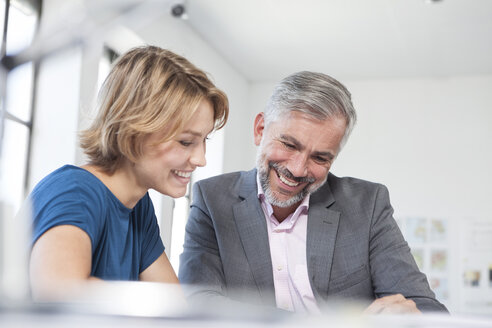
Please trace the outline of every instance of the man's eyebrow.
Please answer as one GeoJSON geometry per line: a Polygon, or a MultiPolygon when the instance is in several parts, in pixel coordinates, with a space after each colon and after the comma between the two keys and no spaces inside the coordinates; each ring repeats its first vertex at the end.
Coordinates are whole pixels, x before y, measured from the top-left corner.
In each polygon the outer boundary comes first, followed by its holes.
{"type": "MultiPolygon", "coordinates": [[[[280,134],[280,139],[287,141],[295,145],[299,150],[303,150],[305,148],[304,147],[298,140],[293,137],[289,135],[284,134],[280,134]]],[[[335,156],[332,152],[328,151],[317,151],[311,155],[318,156],[326,157],[330,160],[334,160],[335,156]]]]}
{"type": "Polygon", "coordinates": [[[293,137],[289,135],[283,134],[281,134],[280,137],[281,140],[287,141],[295,145],[298,149],[302,150],[304,148],[300,142],[296,139],[293,137]]]}

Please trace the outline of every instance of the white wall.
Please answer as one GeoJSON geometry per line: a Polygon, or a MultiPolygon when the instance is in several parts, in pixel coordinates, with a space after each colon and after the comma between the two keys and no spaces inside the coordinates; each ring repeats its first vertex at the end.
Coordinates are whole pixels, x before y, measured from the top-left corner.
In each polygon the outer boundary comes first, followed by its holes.
{"type": "MultiPolygon", "coordinates": [[[[64,49],[44,58],[41,62],[37,84],[37,97],[35,101],[35,109],[33,126],[32,149],[32,155],[30,165],[30,174],[29,189],[33,188],[42,178],[52,171],[65,164],[75,164],[78,151],[77,142],[77,133],[79,125],[79,118],[80,98],[86,94],[81,86],[82,73],[87,67],[83,65],[84,60],[83,49],[79,46],[75,46],[68,49],[64,49]]],[[[63,42],[60,32],[67,31],[72,24],[82,12],[79,7],[83,4],[80,0],[67,2],[59,0],[48,0],[43,2],[42,14],[38,36],[50,41],[39,43],[43,46],[57,44],[58,41],[63,42]]]]}
{"type": "Polygon", "coordinates": [[[36,105],[33,128],[30,184],[31,188],[46,175],[55,169],[65,164],[74,164],[76,152],[79,102],[79,95],[80,89],[79,84],[81,68],[81,49],[75,48],[58,54],[45,60],[40,67],[36,105]]]}
{"type": "Polygon", "coordinates": [[[397,213],[407,215],[424,214],[438,216],[468,216],[481,217],[488,216],[492,209],[491,195],[488,187],[492,182],[492,176],[489,172],[492,162],[492,76],[462,78],[374,81],[361,82],[345,81],[352,93],[354,102],[359,114],[359,121],[352,136],[333,169],[338,175],[351,175],[382,182],[390,188],[393,201],[397,206],[397,213]]]}

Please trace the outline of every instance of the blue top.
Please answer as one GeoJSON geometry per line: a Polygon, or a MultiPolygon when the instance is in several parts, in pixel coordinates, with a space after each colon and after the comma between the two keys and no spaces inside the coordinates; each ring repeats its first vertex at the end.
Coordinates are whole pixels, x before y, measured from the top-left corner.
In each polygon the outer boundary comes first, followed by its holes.
{"type": "Polygon", "coordinates": [[[126,208],[115,196],[99,179],[89,172],[81,168],[70,165],[65,165],[48,175],[35,187],[30,196],[33,203],[33,245],[42,234],[51,228],[60,225],[71,225],[79,227],[87,233],[91,240],[92,246],[92,264],[91,275],[105,280],[138,280],[139,274],[155,261],[165,250],[159,234],[159,229],[151,200],[147,192],[133,209],[126,208]]]}

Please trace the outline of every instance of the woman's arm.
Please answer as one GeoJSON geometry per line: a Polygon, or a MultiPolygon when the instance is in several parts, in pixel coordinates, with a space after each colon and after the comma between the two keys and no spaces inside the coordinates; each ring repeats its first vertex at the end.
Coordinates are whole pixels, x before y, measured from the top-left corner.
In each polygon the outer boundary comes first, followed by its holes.
{"type": "Polygon", "coordinates": [[[180,283],[164,251],[155,261],[140,274],[139,279],[142,281],[156,282],[173,283],[180,283]]]}
{"type": "Polygon", "coordinates": [[[81,282],[100,279],[90,276],[92,263],[91,246],[91,240],[87,233],[78,227],[71,225],[60,225],[47,230],[36,242],[33,247],[31,252],[30,267],[30,278],[32,295],[34,300],[59,300],[66,299],[78,292],[81,282]]]}

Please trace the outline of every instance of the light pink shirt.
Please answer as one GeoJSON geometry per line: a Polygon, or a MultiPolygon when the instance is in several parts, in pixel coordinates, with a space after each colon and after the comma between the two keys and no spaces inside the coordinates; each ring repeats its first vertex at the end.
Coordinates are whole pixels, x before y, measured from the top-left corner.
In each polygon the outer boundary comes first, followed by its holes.
{"type": "Polygon", "coordinates": [[[262,188],[257,177],[258,195],[266,220],[271,254],[276,302],[277,307],[285,310],[299,312],[320,313],[318,306],[314,297],[308,276],[306,253],[306,243],[308,214],[309,204],[309,195],[303,200],[294,213],[291,214],[280,224],[274,215],[272,206],[267,202],[262,188]]]}

